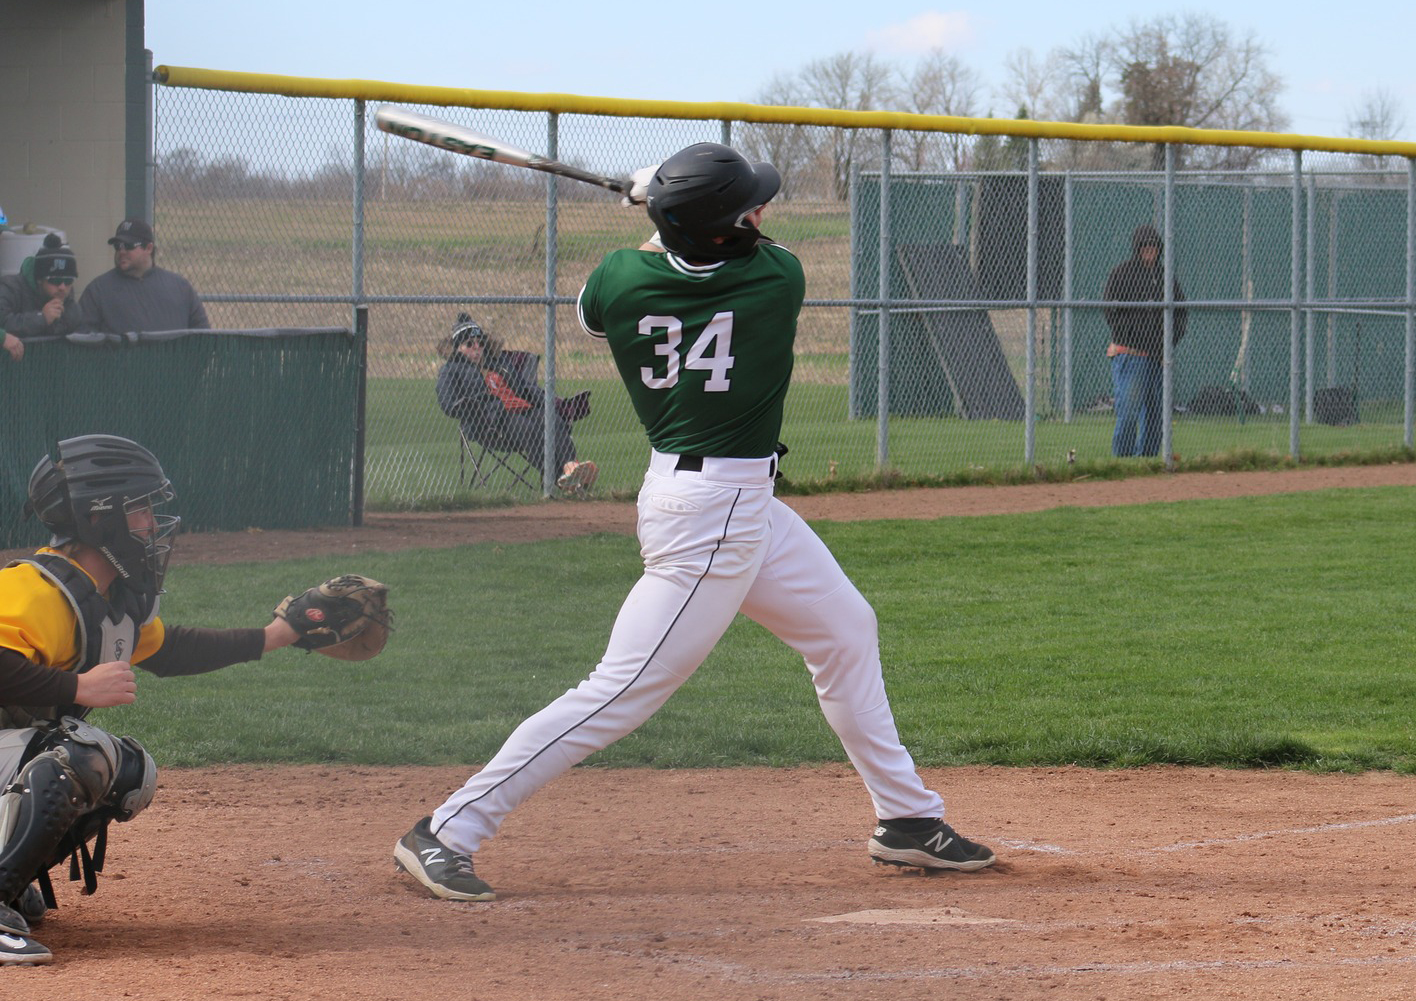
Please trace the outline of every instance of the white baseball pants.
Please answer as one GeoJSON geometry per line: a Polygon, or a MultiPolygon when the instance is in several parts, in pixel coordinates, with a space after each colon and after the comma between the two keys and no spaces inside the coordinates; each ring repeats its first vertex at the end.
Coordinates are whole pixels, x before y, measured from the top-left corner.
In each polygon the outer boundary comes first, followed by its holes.
{"type": "Polygon", "coordinates": [[[488,764],[433,813],[432,830],[447,847],[471,854],[493,835],[510,811],[549,781],[644,723],[703,662],[740,610],[803,655],[824,714],[870,793],[877,818],[938,817],[944,812],[941,796],[925,787],[898,735],[882,679],[875,612],[846,576],[827,547],[796,513],[772,496],[776,459],[702,459],[702,471],[677,470],[679,456],[655,452],[638,498],[638,533],[645,570],[619,610],[604,657],[587,679],[523,722],[488,764]]]}

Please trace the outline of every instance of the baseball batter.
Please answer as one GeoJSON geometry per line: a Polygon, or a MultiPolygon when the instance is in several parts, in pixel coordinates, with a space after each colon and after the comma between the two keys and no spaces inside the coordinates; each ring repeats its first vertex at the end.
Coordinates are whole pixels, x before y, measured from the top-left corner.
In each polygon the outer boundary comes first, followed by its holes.
{"type": "Polygon", "coordinates": [[[751,163],[727,146],[704,142],[680,151],[653,170],[643,193],[658,234],[639,249],[613,251],[591,274],[579,297],[580,321],[587,331],[606,340],[653,449],[638,500],[638,532],[645,570],[619,611],[603,658],[586,680],[522,723],[485,767],[395,844],[396,862],[439,898],[492,901],[496,893],[474,873],[471,857],[515,807],[547,782],[645,722],[702,663],[740,610],[802,654],[826,718],[867,787],[878,819],[867,850],[877,862],[970,872],[994,863],[994,853],[944,824],[942,797],[924,785],[898,735],[881,674],[875,613],[813,531],[773,494],[784,402],[793,366],[793,343],[806,283],[798,259],[758,232],[764,209],[781,185],[771,164],[751,163]]]}

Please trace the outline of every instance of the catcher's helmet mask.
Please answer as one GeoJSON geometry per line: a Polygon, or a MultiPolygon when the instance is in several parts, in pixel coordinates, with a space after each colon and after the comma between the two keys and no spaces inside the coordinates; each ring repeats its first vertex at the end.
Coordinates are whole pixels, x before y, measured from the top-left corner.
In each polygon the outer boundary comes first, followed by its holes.
{"type": "Polygon", "coordinates": [[[761,240],[761,232],[746,218],[771,200],[781,188],[781,174],[768,162],[751,163],[730,147],[708,141],[687,147],[662,162],[647,186],[646,210],[658,228],[660,240],[669,251],[690,260],[711,262],[747,257],[761,240]]]}
{"type": "Polygon", "coordinates": [[[35,515],[52,534],[51,547],[76,541],[96,549],[112,565],[127,587],[138,594],[150,598],[160,594],[172,546],[171,539],[181,521],[176,515],[159,515],[156,508],[175,499],[171,485],[153,454],[130,439],[96,433],[58,441],[56,461],[47,454],[36,465],[29,479],[26,512],[35,515]]]}

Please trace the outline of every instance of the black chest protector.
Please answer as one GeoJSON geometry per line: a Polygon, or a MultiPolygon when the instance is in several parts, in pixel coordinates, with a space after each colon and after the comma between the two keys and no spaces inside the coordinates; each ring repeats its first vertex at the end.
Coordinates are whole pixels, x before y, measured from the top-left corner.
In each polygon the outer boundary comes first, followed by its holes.
{"type": "MultiPolygon", "coordinates": [[[[137,647],[141,627],[152,620],[158,612],[158,598],[147,601],[115,583],[112,602],[100,594],[89,576],[64,557],[40,552],[34,556],[10,562],[7,567],[28,563],[59,590],[75,612],[75,637],[78,659],[73,671],[83,673],[102,663],[118,660],[130,661],[137,647]]],[[[37,719],[55,719],[66,715],[81,718],[88,712],[87,708],[71,704],[57,707],[4,707],[11,726],[26,726],[37,719]]]]}

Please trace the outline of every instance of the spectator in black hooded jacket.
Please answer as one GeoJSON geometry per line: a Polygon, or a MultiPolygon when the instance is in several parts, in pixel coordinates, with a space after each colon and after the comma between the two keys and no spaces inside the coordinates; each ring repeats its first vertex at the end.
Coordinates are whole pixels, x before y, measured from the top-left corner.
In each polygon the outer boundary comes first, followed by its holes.
{"type": "MultiPolygon", "coordinates": [[[[1164,424],[1163,403],[1163,383],[1164,307],[1107,306],[1103,312],[1113,337],[1106,353],[1111,361],[1114,388],[1116,420],[1112,446],[1114,457],[1159,455],[1164,424]]],[[[1165,301],[1163,243],[1155,227],[1149,224],[1141,224],[1133,233],[1133,256],[1114,268],[1105,285],[1103,297],[1108,302],[1161,302],[1165,301]]],[[[1182,307],[1174,309],[1173,344],[1178,345],[1186,331],[1187,313],[1182,307]]],[[[1179,303],[1185,301],[1177,278],[1173,283],[1173,301],[1179,303]]]]}

